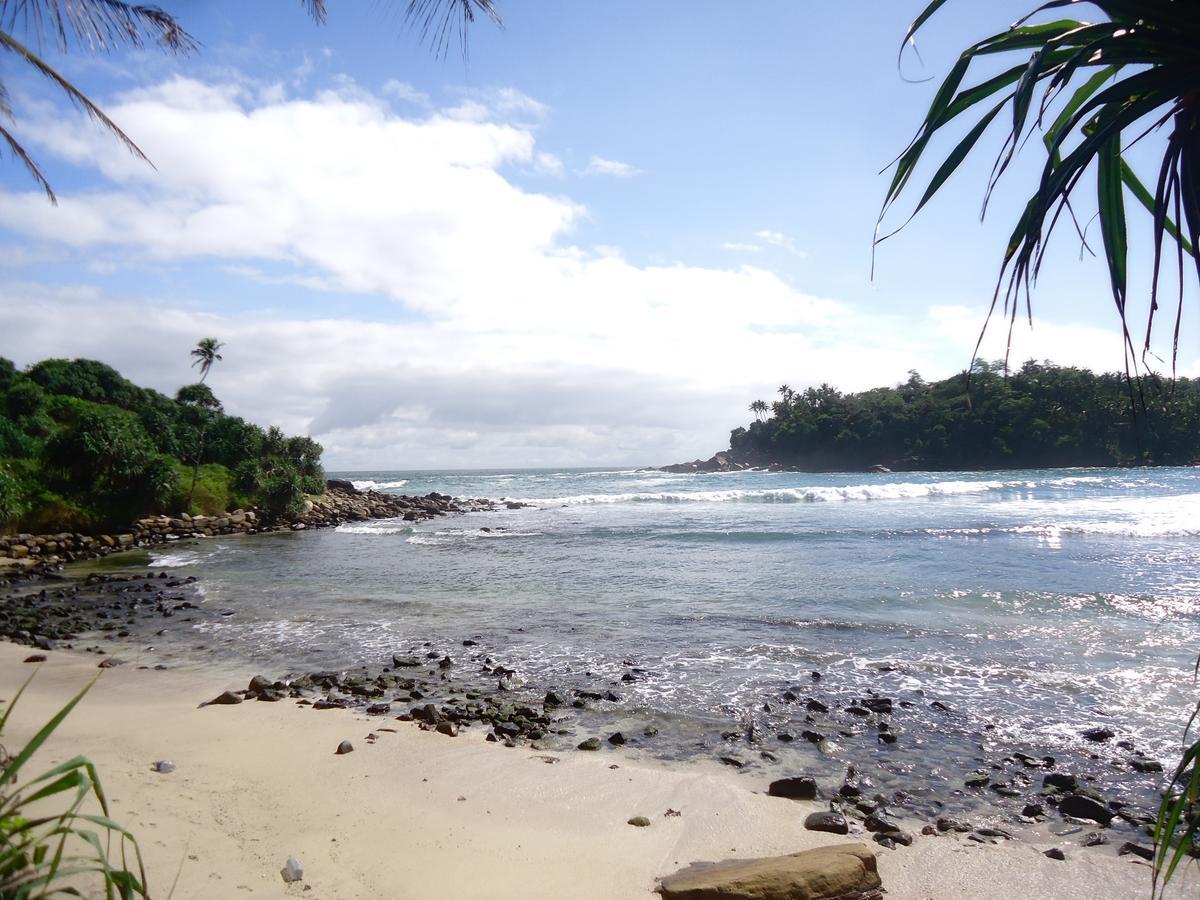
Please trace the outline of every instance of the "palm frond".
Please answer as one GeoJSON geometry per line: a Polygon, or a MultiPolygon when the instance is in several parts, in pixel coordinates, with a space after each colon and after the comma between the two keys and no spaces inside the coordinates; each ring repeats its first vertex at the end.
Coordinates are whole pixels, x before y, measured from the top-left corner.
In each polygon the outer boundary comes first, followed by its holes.
{"type": "Polygon", "coordinates": [[[152,42],[171,52],[190,52],[198,48],[196,40],[186,32],[175,18],[156,6],[129,3],[122,0],[9,0],[0,6],[0,31],[33,35],[39,45],[43,39],[52,40],[63,53],[76,46],[91,52],[105,52],[120,47],[141,47],[152,42]]]}
{"type": "Polygon", "coordinates": [[[492,0],[409,0],[405,15],[406,22],[418,29],[421,41],[428,44],[437,56],[443,56],[456,37],[463,55],[467,56],[467,38],[469,26],[475,21],[477,13],[487,17],[498,26],[503,27],[500,17],[492,0]]]}
{"type": "MultiPolygon", "coordinates": [[[[984,191],[982,213],[1013,159],[1034,132],[1040,131],[1047,156],[1041,177],[1007,243],[985,327],[1001,301],[1011,329],[1020,308],[1032,317],[1032,293],[1053,229],[1065,211],[1086,247],[1085,235],[1075,218],[1072,195],[1085,173],[1095,173],[1098,218],[1110,279],[1110,288],[1129,352],[1133,347],[1128,325],[1127,284],[1128,233],[1125,194],[1152,213],[1154,272],[1142,359],[1149,352],[1165,238],[1175,242],[1177,256],[1196,256],[1200,211],[1200,19],[1183,11],[1185,4],[1169,0],[1049,0],[1004,30],[965,49],[942,82],[916,135],[897,159],[878,219],[874,247],[893,236],[941,190],[1006,106],[1012,115],[984,191]],[[959,117],[1002,91],[999,103],[990,102],[969,131],[939,165],[905,222],[888,232],[882,228],[936,136],[959,117]],[[1140,182],[1126,158],[1129,148],[1149,134],[1171,129],[1154,194],[1140,182]],[[1025,61],[964,89],[972,65],[993,55],[1026,53],[1025,61]],[[1071,18],[1035,21],[1043,13],[1091,5],[1108,18],[1095,23],[1071,18]]],[[[946,1],[936,0],[925,7],[904,36],[907,45],[946,1]]],[[[1184,283],[1181,275],[1176,327],[1178,333],[1184,283]]],[[[1177,337],[1171,359],[1178,360],[1177,337]]]]}

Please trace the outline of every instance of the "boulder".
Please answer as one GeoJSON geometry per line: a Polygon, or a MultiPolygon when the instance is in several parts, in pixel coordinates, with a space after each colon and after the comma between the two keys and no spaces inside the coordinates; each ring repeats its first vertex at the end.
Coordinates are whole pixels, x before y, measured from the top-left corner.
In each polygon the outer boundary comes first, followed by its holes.
{"type": "Polygon", "coordinates": [[[1106,826],[1112,821],[1113,814],[1106,806],[1087,796],[1078,794],[1064,796],[1059,803],[1059,810],[1062,814],[1093,821],[1106,826]]]}
{"type": "Polygon", "coordinates": [[[780,779],[771,782],[767,790],[770,796],[801,800],[814,800],[817,796],[817,785],[813,778],[805,776],[780,779]]]}
{"type": "Polygon", "coordinates": [[[805,819],[804,826],[807,830],[843,835],[848,834],[848,822],[842,814],[833,811],[813,812],[805,819]]]}
{"type": "Polygon", "coordinates": [[[662,897],[672,900],[836,900],[866,900],[879,897],[882,883],[878,874],[875,855],[864,843],[849,843],[817,848],[785,856],[729,861],[713,864],[697,863],[662,879],[658,890],[662,897]]]}

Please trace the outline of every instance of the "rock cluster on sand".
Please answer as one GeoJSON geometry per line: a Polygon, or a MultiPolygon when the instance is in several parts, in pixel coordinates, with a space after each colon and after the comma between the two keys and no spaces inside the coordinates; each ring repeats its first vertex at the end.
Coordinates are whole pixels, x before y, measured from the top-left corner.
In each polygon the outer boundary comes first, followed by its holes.
{"type": "Polygon", "coordinates": [[[658,892],[668,900],[812,900],[880,900],[882,883],[878,874],[875,855],[864,843],[848,843],[821,847],[784,856],[722,862],[713,864],[697,863],[662,879],[658,892]]]}
{"type": "MultiPolygon", "coordinates": [[[[348,481],[327,481],[327,492],[307,500],[303,514],[273,518],[256,509],[238,509],[220,516],[160,515],[136,520],[125,533],[88,535],[76,533],[34,535],[25,533],[0,536],[0,574],[6,569],[30,569],[41,563],[51,565],[83,559],[92,559],[127,550],[175,542],[190,538],[304,529],[336,526],[346,522],[382,518],[401,518],[407,521],[415,521],[454,512],[490,511],[497,508],[497,502],[486,499],[457,500],[445,494],[431,493],[421,497],[386,494],[374,491],[358,491],[348,481]]],[[[507,509],[525,504],[503,503],[507,509]]]]}

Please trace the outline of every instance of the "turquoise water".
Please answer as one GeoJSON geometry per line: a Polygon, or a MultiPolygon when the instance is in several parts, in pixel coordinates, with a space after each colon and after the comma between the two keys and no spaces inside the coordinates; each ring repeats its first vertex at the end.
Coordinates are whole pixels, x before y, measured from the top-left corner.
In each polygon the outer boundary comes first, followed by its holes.
{"type": "MultiPolygon", "coordinates": [[[[402,493],[517,499],[535,506],[414,523],[383,520],[312,532],[209,541],[155,552],[153,564],[200,576],[208,605],[235,615],[194,623],[198,643],[273,671],[384,664],[393,650],[421,642],[452,649],[468,638],[518,672],[531,689],[615,682],[634,665],[648,674],[622,687],[622,715],[683,722],[674,753],[712,745],[704,735],[734,723],[768,732],[803,727],[803,711],[779,706],[780,692],[794,686],[836,708],[872,690],[912,705],[895,717],[903,738],[894,746],[869,750],[896,777],[972,766],[994,747],[1068,755],[1116,788],[1144,794],[1156,779],[1124,773],[1119,739],[1169,764],[1198,691],[1190,678],[1200,639],[1200,469],[1076,469],[979,473],[670,475],[656,472],[575,470],[340,473],[367,487],[402,493]],[[1117,731],[1113,742],[1089,745],[1079,732],[1102,724],[1117,731]]],[[[846,760],[824,748],[828,766],[846,760]]],[[[786,747],[789,752],[817,754],[812,747],[786,747]]]]}

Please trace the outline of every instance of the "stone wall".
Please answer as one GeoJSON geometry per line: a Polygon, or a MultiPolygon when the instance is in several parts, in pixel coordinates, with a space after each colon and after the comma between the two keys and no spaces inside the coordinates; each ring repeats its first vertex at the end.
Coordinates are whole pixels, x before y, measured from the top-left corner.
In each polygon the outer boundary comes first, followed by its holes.
{"type": "MultiPolygon", "coordinates": [[[[343,482],[331,482],[326,492],[305,501],[305,511],[300,516],[272,519],[257,509],[237,509],[220,516],[159,515],[138,520],[123,533],[89,535],[77,533],[35,535],[19,534],[0,536],[0,571],[29,569],[42,564],[53,565],[85,559],[93,559],[128,550],[178,542],[183,540],[237,534],[303,530],[309,528],[332,527],[348,521],[388,518],[415,521],[454,512],[486,511],[496,508],[494,501],[482,499],[456,501],[448,495],[431,493],[422,497],[400,496],[370,491],[360,492],[343,482]]],[[[520,506],[509,502],[508,507],[520,506]]]]}

